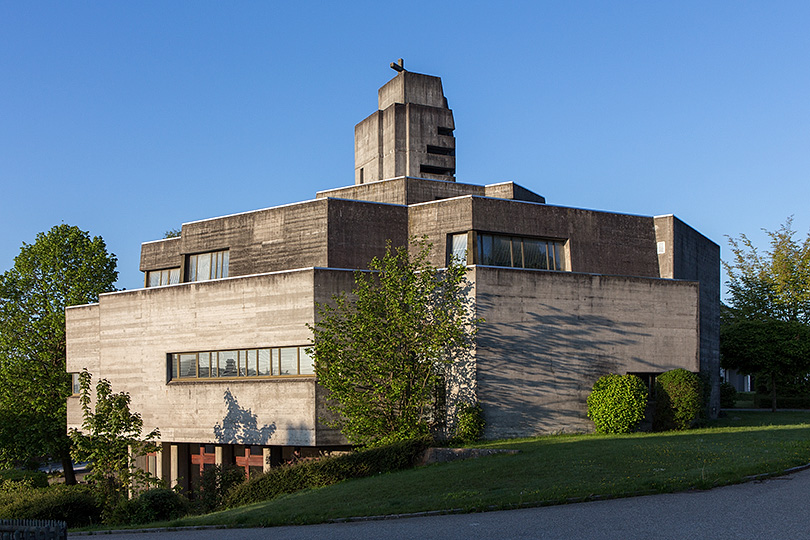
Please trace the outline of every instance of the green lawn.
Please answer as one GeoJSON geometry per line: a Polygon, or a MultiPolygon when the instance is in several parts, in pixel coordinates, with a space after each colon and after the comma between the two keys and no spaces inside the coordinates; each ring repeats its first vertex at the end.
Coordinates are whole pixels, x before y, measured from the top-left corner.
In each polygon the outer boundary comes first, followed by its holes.
{"type": "Polygon", "coordinates": [[[810,413],[732,412],[708,428],[683,432],[613,436],[585,435],[560,435],[518,440],[497,441],[475,445],[479,447],[518,449],[517,455],[499,455],[426,467],[338,484],[232,510],[175,521],[171,525],[272,525],[321,522],[327,520],[357,516],[455,510],[474,511],[561,503],[598,497],[616,497],[644,493],[699,489],[744,481],[747,476],[766,473],[778,473],[788,468],[810,463],[810,413]]]}

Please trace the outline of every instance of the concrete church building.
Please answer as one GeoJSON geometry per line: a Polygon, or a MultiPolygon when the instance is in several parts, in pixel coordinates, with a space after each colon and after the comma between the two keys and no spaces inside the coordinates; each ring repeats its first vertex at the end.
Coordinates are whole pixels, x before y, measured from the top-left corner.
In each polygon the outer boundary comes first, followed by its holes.
{"type": "MultiPolygon", "coordinates": [[[[142,465],[166,480],[188,487],[206,466],[216,463],[236,463],[250,472],[281,463],[299,446],[304,455],[346,446],[345,438],[324,424],[324,396],[306,351],[317,304],[352,286],[354,269],[366,269],[371,257],[384,255],[386,241],[405,246],[410,236],[425,236],[433,243],[432,264],[443,267],[452,256],[466,261],[478,317],[484,318],[466,377],[455,389],[464,400],[477,399],[483,405],[489,439],[592,429],[584,404],[595,379],[606,373],[634,373],[647,380],[674,367],[705,372],[711,378],[713,406],[717,407],[720,266],[718,246],[672,215],[646,217],[550,205],[543,197],[511,182],[481,186],[456,182],[454,121],[438,77],[404,71],[399,65],[398,74],[378,91],[379,109],[355,127],[355,183],[351,186],[319,192],[313,200],[183,224],[180,236],[142,244],[140,268],[145,274],[145,288],[101,295],[99,303],[67,309],[67,370],[110,380],[114,391],[128,392],[147,429],[159,426],[163,451],[146,459],[142,465]]],[[[68,427],[81,427],[81,407],[76,396],[68,401],[68,427]]]]}

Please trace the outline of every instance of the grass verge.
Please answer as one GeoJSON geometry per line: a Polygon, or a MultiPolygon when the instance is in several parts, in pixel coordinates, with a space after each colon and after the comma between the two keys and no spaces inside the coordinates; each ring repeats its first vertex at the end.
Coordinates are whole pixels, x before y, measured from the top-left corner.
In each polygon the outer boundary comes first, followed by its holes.
{"type": "Polygon", "coordinates": [[[452,510],[475,511],[561,503],[600,497],[617,497],[637,494],[700,489],[744,481],[748,476],[766,473],[775,473],[810,462],[810,413],[731,412],[729,416],[704,429],[681,432],[612,436],[590,435],[560,435],[528,439],[488,442],[475,447],[518,449],[520,454],[494,456],[431,466],[347,482],[285,496],[275,500],[202,516],[190,517],[163,525],[180,526],[201,525],[260,526],[313,523],[349,517],[452,510]]]}

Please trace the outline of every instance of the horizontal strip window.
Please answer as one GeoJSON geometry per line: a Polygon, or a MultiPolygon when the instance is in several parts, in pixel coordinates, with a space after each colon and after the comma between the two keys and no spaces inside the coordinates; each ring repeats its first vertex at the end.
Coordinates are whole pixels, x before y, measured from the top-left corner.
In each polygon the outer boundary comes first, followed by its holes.
{"type": "Polygon", "coordinates": [[[564,271],[564,242],[561,241],[479,233],[478,238],[477,263],[483,265],[499,266],[532,269],[564,271]]]}
{"type": "Polygon", "coordinates": [[[180,283],[180,267],[172,268],[147,272],[147,287],[153,287],[162,286],[180,283]]]}
{"type": "Polygon", "coordinates": [[[453,148],[444,147],[429,145],[427,145],[427,153],[436,155],[455,156],[455,149],[453,148]]]}
{"type": "Polygon", "coordinates": [[[211,252],[192,255],[188,256],[187,273],[189,282],[202,281],[224,278],[228,278],[229,257],[229,253],[227,249],[222,251],[211,252]]]}
{"type": "Polygon", "coordinates": [[[452,175],[455,173],[455,169],[453,168],[434,166],[421,164],[420,167],[420,172],[422,173],[440,175],[452,175]]]}
{"type": "Polygon", "coordinates": [[[288,376],[314,375],[314,359],[306,353],[306,345],[296,347],[284,347],[179,353],[168,354],[172,380],[227,378],[278,377],[288,376]]]}
{"type": "Polygon", "coordinates": [[[438,127],[437,129],[437,133],[438,135],[449,136],[453,136],[454,132],[455,131],[451,128],[443,127],[438,127]]]}

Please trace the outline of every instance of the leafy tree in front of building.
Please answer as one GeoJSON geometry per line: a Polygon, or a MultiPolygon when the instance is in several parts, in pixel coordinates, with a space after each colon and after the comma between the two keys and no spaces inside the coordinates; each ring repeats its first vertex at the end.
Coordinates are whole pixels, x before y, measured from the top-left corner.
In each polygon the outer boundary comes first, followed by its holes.
{"type": "Polygon", "coordinates": [[[70,435],[73,445],[72,456],[78,461],[88,461],[92,470],[85,478],[94,485],[108,513],[126,497],[130,490],[139,491],[158,485],[160,481],[149,473],[137,467],[135,463],[136,458],[158,450],[158,445],[154,442],[161,436],[157,428],[144,435],[141,414],[130,410],[130,394],[123,392],[113,394],[110,382],[105,379],[99,380],[96,386],[94,404],[91,394],[92,376],[86,369],[79,374],[80,388],[79,398],[83,413],[82,431],[72,429],[70,435]]]}
{"type": "Polygon", "coordinates": [[[390,243],[384,257],[371,260],[368,272],[356,272],[353,292],[336,295],[331,303],[318,305],[311,346],[319,384],[329,390],[328,408],[335,414],[332,425],[340,429],[352,444],[374,446],[427,435],[443,421],[446,376],[455,362],[461,363],[470,354],[479,321],[474,318],[469,297],[465,265],[453,263],[445,269],[438,269],[427,262],[432,247],[424,240],[413,240],[411,254],[407,247],[391,248],[390,243]]]}
{"type": "Polygon", "coordinates": [[[66,372],[65,307],[96,302],[100,293],[112,291],[117,278],[116,257],[108,252],[102,237],[94,237],[74,226],[63,224],[37,235],[34,244],[24,244],[11,269],[0,275],[0,466],[18,463],[31,463],[43,458],[57,459],[62,462],[67,483],[75,482],[69,453],[70,441],[66,432],[66,399],[71,393],[71,379],[66,372]]]}
{"type": "Polygon", "coordinates": [[[805,380],[810,376],[810,331],[810,234],[802,241],[796,240],[791,217],[777,231],[766,231],[770,239],[770,250],[761,253],[743,233],[739,239],[729,238],[733,261],[724,263],[728,276],[729,305],[722,310],[720,339],[721,364],[724,368],[737,370],[745,374],[757,374],[767,378],[772,400],[772,410],[776,410],[779,389],[790,385],[790,381],[805,380]]]}

